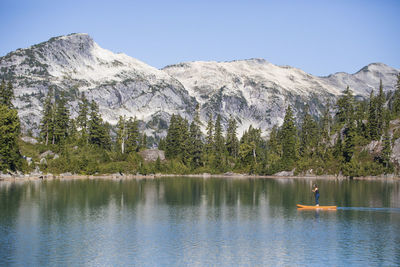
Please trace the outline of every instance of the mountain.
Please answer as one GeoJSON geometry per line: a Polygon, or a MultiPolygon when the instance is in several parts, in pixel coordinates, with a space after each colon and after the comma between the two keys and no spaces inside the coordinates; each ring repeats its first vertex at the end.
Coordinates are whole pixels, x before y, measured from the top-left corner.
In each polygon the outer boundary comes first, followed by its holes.
{"type": "Polygon", "coordinates": [[[278,66],[261,59],[252,59],[228,62],[191,62],[168,66],[162,69],[180,81],[189,92],[201,104],[204,118],[206,112],[216,112],[226,116],[231,114],[238,119],[241,125],[239,132],[247,129],[250,124],[262,127],[264,129],[269,129],[273,124],[282,124],[286,106],[290,104],[294,107],[295,113],[300,113],[304,110],[305,104],[309,104],[311,112],[316,116],[320,115],[327,100],[333,101],[349,85],[356,95],[369,96],[370,90],[379,88],[380,79],[382,78],[385,90],[393,90],[398,70],[381,63],[371,64],[354,74],[338,73],[325,77],[317,77],[309,74],[299,69],[287,66],[278,66]]]}
{"type": "Polygon", "coordinates": [[[80,33],[57,37],[25,49],[19,49],[0,58],[0,78],[11,80],[14,86],[16,98],[14,104],[18,108],[24,130],[37,129],[40,122],[43,101],[49,87],[54,87],[56,92],[64,91],[71,102],[70,106],[73,116],[77,111],[77,98],[82,91],[87,97],[98,102],[104,119],[114,125],[120,115],[135,116],[141,121],[141,128],[146,130],[148,136],[163,136],[171,115],[179,113],[190,121],[197,104],[200,104],[202,121],[206,121],[208,113],[221,114],[224,124],[231,114],[239,121],[239,135],[251,124],[255,127],[261,127],[265,133],[275,124],[282,123],[285,109],[289,104],[293,106],[295,114],[300,114],[308,103],[313,116],[319,116],[328,100],[333,102],[349,84],[354,93],[363,97],[368,96],[370,90],[379,88],[379,80],[382,79],[385,91],[393,90],[399,70],[381,63],[370,64],[354,74],[338,73],[323,77],[313,76],[299,69],[287,66],[278,66],[261,59],[240,60],[228,62],[190,62],[167,66],[160,70],[124,54],[117,54],[102,48],[88,35],[80,33]]]}
{"type": "Polygon", "coordinates": [[[86,34],[71,34],[71,35],[52,38],[48,41],[25,49],[19,49],[0,58],[0,69],[2,78],[11,79],[15,89],[16,99],[14,103],[18,108],[21,120],[25,129],[32,127],[37,128],[40,122],[43,101],[49,87],[54,87],[56,92],[65,91],[71,102],[72,113],[76,115],[77,107],[76,100],[80,92],[84,92],[89,99],[93,99],[99,103],[100,111],[104,119],[113,124],[117,122],[119,115],[134,116],[146,123],[143,127],[150,129],[154,132],[165,129],[171,113],[191,114],[194,109],[196,102],[188,93],[179,81],[162,71],[124,54],[116,54],[102,48],[95,43],[91,37],[86,34]]]}

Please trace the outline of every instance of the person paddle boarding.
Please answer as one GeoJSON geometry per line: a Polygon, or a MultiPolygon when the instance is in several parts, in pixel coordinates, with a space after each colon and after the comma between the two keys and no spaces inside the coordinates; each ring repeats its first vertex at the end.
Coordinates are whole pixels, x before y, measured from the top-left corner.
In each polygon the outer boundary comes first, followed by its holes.
{"type": "Polygon", "coordinates": [[[320,198],[319,190],[317,184],[314,184],[313,187],[312,192],[314,193],[315,197],[316,206],[319,206],[319,196],[320,198]]]}

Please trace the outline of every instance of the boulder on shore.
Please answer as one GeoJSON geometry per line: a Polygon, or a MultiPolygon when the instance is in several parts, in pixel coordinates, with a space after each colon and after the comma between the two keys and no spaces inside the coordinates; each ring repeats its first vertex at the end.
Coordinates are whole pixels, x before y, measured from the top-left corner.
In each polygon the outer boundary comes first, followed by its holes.
{"type": "Polygon", "coordinates": [[[293,176],[294,174],[294,170],[290,171],[282,171],[274,174],[274,176],[293,176]]]}
{"type": "Polygon", "coordinates": [[[47,156],[54,157],[55,153],[50,150],[48,150],[46,151],[41,154],[40,154],[39,158],[40,156],[40,159],[46,158],[47,156]]]}
{"type": "Polygon", "coordinates": [[[35,138],[27,136],[25,136],[21,138],[21,140],[27,143],[29,143],[34,145],[38,143],[38,142],[35,138]]]}
{"type": "Polygon", "coordinates": [[[165,154],[163,150],[153,149],[147,149],[145,150],[139,152],[139,153],[145,161],[156,161],[158,157],[161,161],[165,160],[165,154]]]}

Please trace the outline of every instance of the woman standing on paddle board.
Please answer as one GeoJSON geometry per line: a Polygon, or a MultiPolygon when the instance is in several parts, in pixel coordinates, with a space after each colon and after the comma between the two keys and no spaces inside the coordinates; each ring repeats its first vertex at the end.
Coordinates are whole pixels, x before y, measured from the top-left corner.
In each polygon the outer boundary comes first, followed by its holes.
{"type": "Polygon", "coordinates": [[[317,184],[314,184],[313,188],[314,186],[314,189],[312,191],[315,195],[316,206],[319,206],[319,195],[320,197],[319,190],[317,184]]]}

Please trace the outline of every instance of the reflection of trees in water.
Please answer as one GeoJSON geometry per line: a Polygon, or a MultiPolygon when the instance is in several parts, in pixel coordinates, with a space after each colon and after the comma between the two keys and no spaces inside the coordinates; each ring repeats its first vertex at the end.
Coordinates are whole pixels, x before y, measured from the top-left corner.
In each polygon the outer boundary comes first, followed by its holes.
{"type": "MultiPolygon", "coordinates": [[[[192,206],[201,205],[203,200],[207,206],[233,206],[238,204],[245,205],[260,205],[261,198],[265,198],[269,206],[292,206],[299,202],[313,204],[314,198],[310,188],[314,182],[310,179],[243,179],[197,178],[179,177],[169,178],[134,180],[106,180],[94,179],[62,181],[58,180],[4,185],[0,187],[0,208],[2,212],[1,218],[8,217],[7,221],[16,216],[19,206],[25,201],[38,203],[41,214],[52,220],[55,214],[61,218],[67,215],[70,209],[83,213],[92,212],[107,206],[111,203],[117,207],[133,208],[140,204],[147,202],[165,203],[169,205],[177,205],[192,206]]],[[[321,196],[320,201],[325,204],[335,204],[339,206],[380,207],[390,207],[399,196],[400,182],[345,180],[318,180],[321,196]]]]}
{"type": "Polygon", "coordinates": [[[8,222],[12,222],[17,214],[24,192],[28,186],[27,182],[22,184],[12,183],[7,183],[9,182],[1,184],[0,189],[0,221],[8,222]]]}
{"type": "MultiPolygon", "coordinates": [[[[19,208],[23,197],[24,187],[26,191],[27,184],[3,183],[0,186],[0,234],[1,238],[0,247],[1,254],[11,257],[13,252],[15,251],[15,243],[13,243],[13,238],[14,231],[12,230],[17,220],[19,208]]],[[[6,258],[0,258],[0,265],[3,266],[9,265],[6,258]]]]}
{"type": "MultiPolygon", "coordinates": [[[[20,227],[28,228],[35,235],[55,238],[70,238],[63,236],[65,228],[74,233],[84,232],[88,220],[98,222],[110,217],[111,223],[118,222],[120,211],[131,211],[125,214],[133,221],[165,219],[165,213],[172,222],[195,223],[200,220],[235,219],[239,217],[245,220],[267,213],[269,217],[293,216],[296,202],[314,204],[314,197],[311,191],[313,180],[309,179],[236,179],[172,177],[143,180],[74,180],[62,181],[58,180],[20,183],[0,183],[0,235],[5,242],[0,242],[0,248],[3,252],[2,255],[12,255],[18,241],[11,235],[20,227]],[[39,218],[38,224],[31,220],[39,218]]],[[[321,194],[320,204],[334,204],[344,207],[400,207],[399,200],[400,182],[379,181],[333,180],[317,180],[321,194]]],[[[342,232],[344,240],[352,234],[353,229],[357,229],[357,224],[365,222],[365,211],[350,210],[333,213],[312,213],[311,216],[334,216],[338,220],[350,221],[350,230],[342,232]]],[[[393,223],[393,236],[396,236],[399,215],[388,212],[371,213],[370,219],[379,234],[379,227],[390,218],[393,223]]],[[[51,255],[56,255],[59,248],[55,247],[53,251],[42,255],[43,265],[50,261],[51,255]]],[[[44,242],[39,242],[37,251],[49,250],[49,246],[44,242]]],[[[385,248],[386,237],[371,242],[379,243],[379,248],[385,248]]],[[[299,213],[304,219],[311,213],[299,213]]],[[[3,262],[0,258],[0,265],[8,265],[3,262]]],[[[291,224],[287,219],[281,222],[291,224]]],[[[181,242],[179,238],[175,242],[181,242]]]]}

